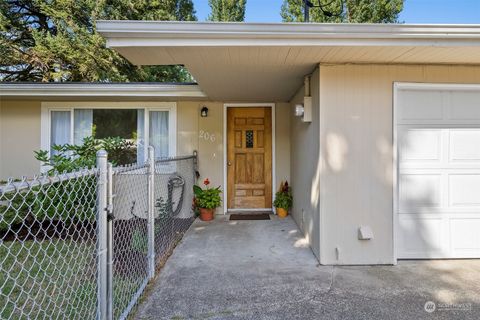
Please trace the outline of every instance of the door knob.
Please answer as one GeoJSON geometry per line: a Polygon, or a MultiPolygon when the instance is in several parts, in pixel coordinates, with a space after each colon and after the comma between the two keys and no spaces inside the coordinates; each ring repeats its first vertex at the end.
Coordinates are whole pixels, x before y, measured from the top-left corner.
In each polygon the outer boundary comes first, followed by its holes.
{"type": "Polygon", "coordinates": [[[228,166],[231,166],[232,164],[229,160],[227,163],[228,166]]]}

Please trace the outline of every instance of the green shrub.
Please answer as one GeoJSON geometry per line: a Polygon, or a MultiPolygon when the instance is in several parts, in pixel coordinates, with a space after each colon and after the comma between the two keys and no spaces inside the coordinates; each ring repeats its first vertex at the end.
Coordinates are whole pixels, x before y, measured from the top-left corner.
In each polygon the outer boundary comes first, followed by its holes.
{"type": "MultiPolygon", "coordinates": [[[[43,186],[39,186],[15,192],[0,194],[0,232],[5,232],[12,226],[22,224],[29,225],[35,221],[52,220],[63,220],[67,225],[76,221],[95,220],[96,185],[97,183],[95,175],[86,175],[75,179],[57,182],[43,186]]],[[[136,147],[135,143],[118,137],[108,138],[100,140],[88,137],[83,140],[83,145],[56,145],[52,147],[56,154],[49,157],[47,150],[35,151],[35,158],[50,168],[47,174],[52,175],[56,172],[60,173],[77,171],[83,168],[93,168],[96,164],[96,154],[98,150],[103,149],[109,153],[109,161],[116,165],[122,165],[136,162],[136,147]]]]}
{"type": "Polygon", "coordinates": [[[287,210],[291,208],[292,207],[293,199],[291,191],[291,189],[288,184],[288,182],[282,183],[281,186],[278,192],[276,193],[274,202],[273,203],[274,207],[278,208],[282,208],[287,210]]]}
{"type": "Polygon", "coordinates": [[[199,208],[214,209],[221,205],[221,198],[220,196],[221,192],[220,187],[214,188],[209,188],[208,186],[210,183],[208,179],[204,179],[205,190],[196,185],[193,186],[193,190],[195,195],[195,206],[199,208]]]}
{"type": "Polygon", "coordinates": [[[114,165],[123,165],[136,162],[136,143],[119,137],[114,137],[102,139],[96,139],[91,136],[84,138],[82,145],[75,145],[69,144],[52,146],[52,150],[56,152],[49,157],[47,150],[35,151],[35,158],[43,163],[43,165],[51,168],[49,173],[56,172],[72,172],[84,168],[91,168],[96,166],[96,152],[102,149],[108,152],[108,160],[114,165]]]}

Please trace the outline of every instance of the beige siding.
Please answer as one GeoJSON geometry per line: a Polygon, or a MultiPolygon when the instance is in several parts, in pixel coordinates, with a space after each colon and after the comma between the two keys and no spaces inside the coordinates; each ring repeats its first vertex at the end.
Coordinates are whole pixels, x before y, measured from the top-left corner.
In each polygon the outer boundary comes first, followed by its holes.
{"type": "MultiPolygon", "coordinates": [[[[178,132],[177,143],[177,154],[192,154],[193,150],[198,150],[199,157],[198,161],[200,177],[200,181],[208,177],[213,186],[222,186],[223,191],[223,102],[177,102],[177,128],[178,132]],[[200,110],[203,106],[207,106],[209,110],[208,117],[203,118],[199,116],[200,110]]],[[[223,207],[217,209],[217,214],[223,213],[223,207]]]]}
{"type": "MultiPolygon", "coordinates": [[[[223,191],[223,176],[224,172],[223,165],[223,122],[224,102],[177,102],[177,128],[178,132],[177,145],[177,154],[190,154],[195,150],[199,150],[199,170],[202,180],[208,177],[214,186],[221,185],[223,191]],[[204,118],[198,116],[203,106],[207,106],[209,110],[208,117],[204,118]]],[[[276,106],[276,153],[275,157],[276,163],[276,174],[278,182],[282,180],[290,179],[290,140],[289,136],[290,130],[290,109],[288,103],[278,103],[276,106]]],[[[224,213],[224,207],[217,209],[217,213],[224,213]]]]}
{"type": "Polygon", "coordinates": [[[319,152],[319,72],[318,69],[311,75],[311,95],[313,98],[313,107],[312,114],[313,120],[310,124],[302,122],[301,119],[293,115],[294,104],[303,102],[304,92],[304,87],[300,88],[291,102],[291,170],[291,182],[294,200],[293,201],[292,215],[297,224],[305,235],[315,254],[318,258],[320,253],[319,216],[319,152]]]}
{"type": "Polygon", "coordinates": [[[0,100],[0,180],[10,177],[19,177],[32,175],[39,172],[40,167],[39,163],[35,160],[33,150],[40,150],[40,119],[41,103],[38,101],[10,101],[0,100]]]}
{"type": "Polygon", "coordinates": [[[392,140],[393,90],[393,82],[423,82],[480,83],[480,67],[446,66],[357,65],[320,66],[320,137],[322,169],[321,174],[321,255],[320,260],[322,264],[389,264],[393,262],[393,177],[393,144],[392,140]],[[374,240],[360,241],[357,237],[357,230],[360,225],[370,225],[374,234],[374,240]],[[339,250],[338,258],[336,252],[337,246],[339,250]]]}
{"type": "MultiPolygon", "coordinates": [[[[207,177],[211,180],[213,185],[223,185],[223,114],[224,102],[196,101],[178,101],[177,106],[177,155],[191,155],[195,149],[199,151],[199,171],[202,179],[207,177]],[[207,106],[209,110],[208,117],[204,118],[199,116],[202,106],[207,106]]],[[[9,177],[20,177],[24,175],[32,175],[39,172],[40,164],[33,158],[33,150],[40,150],[41,112],[41,101],[37,100],[22,101],[18,100],[0,100],[0,180],[9,177]]],[[[290,179],[290,142],[289,138],[290,128],[289,103],[278,103],[276,109],[276,144],[277,152],[275,156],[276,162],[276,170],[277,180],[290,179]]],[[[145,100],[138,103],[131,101],[127,104],[118,103],[118,107],[145,104],[145,100]]],[[[102,102],[81,102],[84,104],[109,103],[103,99],[102,102]]],[[[223,208],[219,208],[217,213],[223,213],[223,208]]]]}
{"type": "Polygon", "coordinates": [[[279,186],[281,181],[290,181],[290,119],[291,109],[289,103],[277,103],[276,106],[275,118],[276,122],[275,127],[276,125],[275,135],[276,153],[275,157],[276,165],[276,169],[277,187],[279,186]]]}

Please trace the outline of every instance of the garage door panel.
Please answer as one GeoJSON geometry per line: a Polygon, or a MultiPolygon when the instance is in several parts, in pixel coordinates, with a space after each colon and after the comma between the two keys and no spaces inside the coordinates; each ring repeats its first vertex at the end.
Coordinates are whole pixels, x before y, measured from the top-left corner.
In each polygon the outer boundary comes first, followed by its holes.
{"type": "Polygon", "coordinates": [[[453,91],[448,95],[450,96],[449,107],[449,118],[453,120],[480,120],[480,93],[473,91],[453,91]]]}
{"type": "Polygon", "coordinates": [[[406,91],[399,97],[402,107],[399,111],[399,119],[404,121],[407,120],[443,120],[443,99],[442,94],[435,91],[427,91],[431,94],[427,94],[423,91],[415,91],[406,91]]]}
{"type": "Polygon", "coordinates": [[[441,174],[401,174],[399,178],[400,181],[399,196],[400,213],[411,213],[422,212],[423,209],[439,207],[441,206],[441,174]]]}
{"type": "Polygon", "coordinates": [[[459,161],[462,162],[468,161],[469,162],[476,162],[480,167],[480,128],[473,128],[469,129],[450,129],[449,132],[450,141],[449,142],[449,161],[454,163],[459,161]]]}
{"type": "Polygon", "coordinates": [[[467,206],[476,206],[480,208],[480,174],[449,174],[448,177],[449,205],[451,208],[467,206]]]}
{"type": "Polygon", "coordinates": [[[414,215],[403,215],[399,221],[399,226],[401,230],[399,242],[403,244],[399,251],[400,251],[403,257],[415,258],[424,257],[436,257],[442,255],[442,249],[444,246],[444,239],[445,235],[444,228],[444,224],[441,218],[429,217],[425,217],[414,215]]]}
{"type": "Polygon", "coordinates": [[[456,252],[456,255],[463,255],[461,256],[469,255],[478,254],[480,246],[480,218],[478,219],[472,218],[474,219],[450,219],[450,228],[452,235],[452,241],[451,246],[453,251],[456,252]]]}
{"type": "Polygon", "coordinates": [[[439,162],[441,159],[441,135],[442,133],[440,129],[432,129],[405,128],[401,130],[400,137],[400,152],[401,158],[399,159],[403,162],[418,161],[418,160],[422,161],[426,160],[439,162]]]}
{"type": "Polygon", "coordinates": [[[449,90],[447,89],[431,90],[429,85],[429,90],[409,89],[397,91],[395,110],[398,161],[396,201],[397,234],[396,241],[398,258],[480,258],[480,86],[474,91],[449,90]]]}

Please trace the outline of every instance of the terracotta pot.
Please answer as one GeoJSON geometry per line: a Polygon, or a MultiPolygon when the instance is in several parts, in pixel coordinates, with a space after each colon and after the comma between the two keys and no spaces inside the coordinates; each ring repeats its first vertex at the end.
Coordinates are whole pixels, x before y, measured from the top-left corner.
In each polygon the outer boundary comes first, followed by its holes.
{"type": "Polygon", "coordinates": [[[287,217],[288,213],[288,210],[283,208],[276,208],[276,212],[278,217],[280,218],[284,218],[287,217]]]}
{"type": "Polygon", "coordinates": [[[200,211],[200,215],[199,216],[202,221],[210,221],[214,219],[214,217],[215,209],[200,208],[199,211],[200,211]]]}

